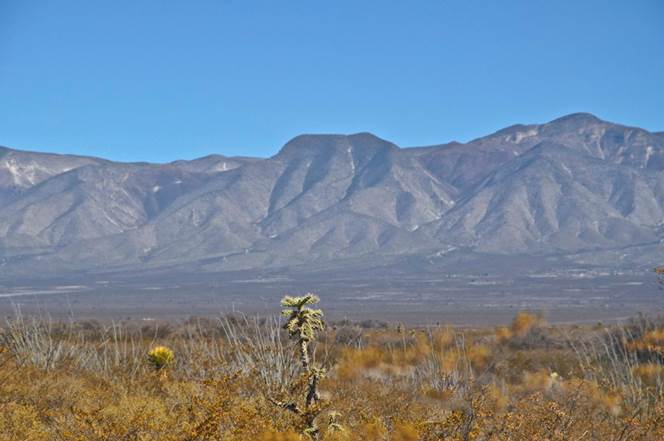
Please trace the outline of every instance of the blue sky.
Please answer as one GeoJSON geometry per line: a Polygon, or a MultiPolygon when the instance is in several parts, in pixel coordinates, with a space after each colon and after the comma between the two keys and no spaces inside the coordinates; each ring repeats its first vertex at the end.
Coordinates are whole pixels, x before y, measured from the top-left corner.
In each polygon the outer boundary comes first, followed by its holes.
{"type": "Polygon", "coordinates": [[[664,131],[664,2],[659,0],[603,1],[532,0],[342,1],[293,0],[281,1],[222,0],[212,1],[44,1],[0,0],[0,144],[17,148],[103,156],[118,160],[166,161],[211,154],[271,156],[289,139],[301,133],[348,133],[369,131],[403,146],[427,145],[455,140],[465,141],[515,123],[543,122],[570,112],[588,111],[608,120],[664,131]]]}

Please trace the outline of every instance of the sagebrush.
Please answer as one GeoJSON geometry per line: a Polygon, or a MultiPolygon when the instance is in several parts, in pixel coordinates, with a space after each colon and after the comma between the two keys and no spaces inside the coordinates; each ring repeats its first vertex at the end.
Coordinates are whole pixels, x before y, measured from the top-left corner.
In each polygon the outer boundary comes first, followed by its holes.
{"type": "Polygon", "coordinates": [[[297,299],[288,306],[288,322],[295,319],[299,325],[282,328],[284,322],[275,317],[259,318],[230,316],[217,319],[192,319],[182,324],[136,326],[132,324],[83,322],[55,323],[45,319],[17,317],[8,320],[0,334],[0,440],[305,440],[311,437],[332,440],[664,440],[664,321],[640,316],[619,326],[548,326],[540,316],[524,312],[517,315],[513,323],[499,328],[457,329],[442,327],[409,328],[403,325],[371,330],[348,323],[319,325],[320,315],[313,314],[313,333],[299,321],[297,299]],[[285,411],[274,404],[299,406],[301,413],[285,411]],[[147,354],[156,347],[160,348],[157,362],[147,354]],[[309,409],[315,418],[301,417],[309,409]]]}

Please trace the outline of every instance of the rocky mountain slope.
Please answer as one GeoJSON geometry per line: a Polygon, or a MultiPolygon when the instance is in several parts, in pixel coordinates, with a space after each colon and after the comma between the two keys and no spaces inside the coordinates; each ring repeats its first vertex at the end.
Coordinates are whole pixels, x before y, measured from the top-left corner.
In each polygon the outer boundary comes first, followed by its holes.
{"type": "Polygon", "coordinates": [[[582,255],[585,262],[619,255],[616,265],[647,264],[664,258],[664,134],[606,122],[588,114],[574,114],[540,125],[516,125],[471,142],[405,149],[370,134],[297,136],[274,156],[266,159],[213,156],[167,164],[119,163],[95,158],[37,153],[0,148],[0,261],[4,274],[91,271],[128,271],[171,268],[189,272],[336,265],[361,262],[364,267],[406,257],[438,259],[450,252],[473,255],[532,255],[571,258],[582,255]]]}

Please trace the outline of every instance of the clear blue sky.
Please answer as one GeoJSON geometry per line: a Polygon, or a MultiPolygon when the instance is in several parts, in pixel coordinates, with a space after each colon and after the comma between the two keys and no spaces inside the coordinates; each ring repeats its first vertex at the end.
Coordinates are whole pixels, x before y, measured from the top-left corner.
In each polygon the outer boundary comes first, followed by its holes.
{"type": "Polygon", "coordinates": [[[121,160],[167,161],[211,154],[271,156],[289,139],[301,133],[346,133],[369,131],[405,147],[471,139],[518,122],[541,122],[575,111],[591,111],[604,119],[664,131],[664,0],[555,0],[318,1],[314,0],[150,1],[146,0],[78,1],[0,0],[0,144],[17,148],[95,155],[121,160]]]}

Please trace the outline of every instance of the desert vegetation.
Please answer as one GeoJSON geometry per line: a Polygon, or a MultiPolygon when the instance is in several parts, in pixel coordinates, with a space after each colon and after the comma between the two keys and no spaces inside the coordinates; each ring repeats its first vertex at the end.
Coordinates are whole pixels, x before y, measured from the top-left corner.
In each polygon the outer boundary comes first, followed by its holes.
{"type": "Polygon", "coordinates": [[[520,311],[511,323],[495,328],[408,327],[403,324],[374,328],[346,322],[324,323],[322,311],[311,307],[319,300],[313,295],[283,299],[284,317],[246,317],[192,318],[180,324],[99,323],[91,321],[60,322],[18,315],[6,320],[0,334],[0,440],[178,440],[366,440],[664,440],[664,320],[640,315],[620,325],[548,326],[541,315],[520,311]]]}

